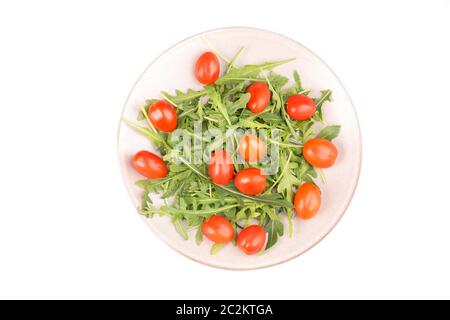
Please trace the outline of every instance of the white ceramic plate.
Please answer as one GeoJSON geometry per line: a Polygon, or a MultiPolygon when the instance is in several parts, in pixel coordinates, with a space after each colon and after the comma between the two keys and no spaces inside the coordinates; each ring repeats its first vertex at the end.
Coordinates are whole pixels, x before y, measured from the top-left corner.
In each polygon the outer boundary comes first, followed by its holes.
{"type": "MultiPolygon", "coordinates": [[[[246,47],[237,64],[252,64],[295,57],[295,61],[277,68],[275,71],[291,77],[294,69],[299,70],[304,87],[311,88],[313,96],[318,96],[321,89],[332,89],[334,101],[324,106],[325,121],[330,124],[338,124],[342,126],[340,136],[334,141],[340,152],[334,167],[325,170],[328,183],[319,185],[322,191],[322,206],[320,211],[313,219],[306,221],[295,219],[293,238],[285,234],[273,248],[260,255],[246,256],[231,244],[227,246],[214,256],[210,255],[211,242],[205,239],[199,247],[195,243],[193,230],[190,236],[190,240],[184,241],[175,230],[169,218],[159,217],[144,220],[159,237],[172,248],[193,260],[216,267],[239,270],[261,268],[277,264],[298,256],[312,247],[325,237],[339,221],[350,202],[358,181],[361,159],[361,146],[359,126],[356,114],[350,99],[342,84],[330,68],[312,52],[300,44],[284,36],[267,31],[249,28],[226,28],[206,32],[192,37],[177,44],[155,59],[144,72],[133,88],[124,107],[123,117],[135,120],[139,109],[145,99],[160,97],[159,93],[163,90],[171,92],[176,89],[201,88],[193,74],[193,66],[197,58],[202,52],[211,50],[211,46],[227,57],[232,57],[242,45],[246,47]]],[[[140,206],[141,190],[133,183],[142,178],[131,168],[130,159],[134,153],[142,149],[154,150],[148,140],[121,122],[119,129],[118,142],[119,159],[123,177],[135,208],[140,206]]]]}

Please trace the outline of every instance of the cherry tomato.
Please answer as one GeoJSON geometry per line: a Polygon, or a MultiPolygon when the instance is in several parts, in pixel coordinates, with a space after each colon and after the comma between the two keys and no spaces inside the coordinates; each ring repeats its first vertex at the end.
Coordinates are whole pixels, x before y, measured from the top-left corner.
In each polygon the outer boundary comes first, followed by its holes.
{"type": "Polygon", "coordinates": [[[234,176],[234,167],[231,158],[225,150],[216,150],[212,156],[209,165],[209,174],[214,183],[221,185],[225,185],[229,184],[232,180],[234,176]]]}
{"type": "Polygon", "coordinates": [[[163,160],[157,155],[148,151],[143,150],[136,153],[133,157],[131,163],[135,170],[140,174],[150,179],[154,179],[163,178],[167,175],[167,167],[163,160]]]}
{"type": "Polygon", "coordinates": [[[204,52],[198,59],[195,66],[195,76],[198,81],[203,84],[212,84],[219,78],[220,70],[220,63],[217,57],[214,53],[210,52],[204,52]]]}
{"type": "Polygon", "coordinates": [[[148,116],[153,125],[159,130],[165,132],[171,132],[175,130],[177,126],[177,114],[175,109],[172,105],[167,102],[163,100],[158,100],[160,101],[155,102],[149,107],[148,112],[148,116]]]}
{"type": "Polygon", "coordinates": [[[251,225],[240,232],[237,239],[237,245],[245,254],[250,255],[258,253],[263,247],[266,241],[266,232],[264,228],[258,225],[251,225]]]}
{"type": "Polygon", "coordinates": [[[316,215],[320,208],[321,204],[321,193],[319,188],[315,185],[307,182],[300,186],[300,187],[297,191],[294,200],[294,205],[297,216],[302,219],[309,219],[316,215]]]}
{"type": "Polygon", "coordinates": [[[338,155],[338,151],[334,144],[329,141],[325,139],[319,138],[315,138],[307,141],[303,148],[303,155],[307,162],[314,167],[319,168],[326,168],[331,167],[334,163],[338,155]]]}
{"type": "Polygon", "coordinates": [[[294,94],[287,99],[286,105],[286,109],[291,119],[296,120],[306,120],[312,117],[315,113],[317,108],[315,102],[310,98],[304,95],[298,94],[294,94]]]}
{"type": "Polygon", "coordinates": [[[249,110],[254,113],[260,113],[269,105],[270,101],[271,94],[269,88],[266,83],[260,82],[255,82],[248,87],[247,91],[251,96],[247,104],[249,110]]]}
{"type": "Polygon", "coordinates": [[[202,224],[202,229],[203,235],[212,241],[218,243],[227,243],[231,241],[234,237],[234,230],[230,222],[225,218],[221,216],[216,216],[211,217],[202,224]]]}
{"type": "Polygon", "coordinates": [[[239,152],[241,156],[244,160],[252,162],[256,162],[262,159],[266,153],[267,149],[264,141],[255,135],[251,134],[246,134],[240,138],[239,145],[239,152]]]}
{"type": "Polygon", "coordinates": [[[235,185],[238,190],[243,193],[250,195],[254,195],[259,194],[265,190],[266,186],[266,177],[259,168],[248,168],[242,170],[238,172],[235,178],[235,185]]]}

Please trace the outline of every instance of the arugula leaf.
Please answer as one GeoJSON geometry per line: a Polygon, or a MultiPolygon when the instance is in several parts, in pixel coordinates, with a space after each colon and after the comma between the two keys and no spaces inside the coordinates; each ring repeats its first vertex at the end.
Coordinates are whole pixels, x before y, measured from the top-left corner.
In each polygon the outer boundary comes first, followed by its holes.
{"type": "Polygon", "coordinates": [[[256,118],[257,117],[265,122],[271,123],[284,121],[283,120],[283,119],[279,114],[275,113],[267,112],[262,112],[264,113],[257,114],[256,118]]]}
{"type": "Polygon", "coordinates": [[[253,129],[267,129],[271,127],[268,125],[255,120],[256,119],[248,118],[240,118],[239,123],[238,121],[237,127],[243,127],[253,129]]]}
{"type": "Polygon", "coordinates": [[[295,83],[294,88],[295,93],[299,93],[304,91],[299,74],[296,69],[293,74],[294,79],[295,83]]]}
{"type": "Polygon", "coordinates": [[[279,237],[283,236],[284,232],[284,225],[278,220],[270,220],[268,224],[265,227],[265,229],[268,234],[268,238],[266,246],[265,250],[266,249],[267,250],[273,246],[275,245],[278,240],[279,237]]]}
{"type": "Polygon", "coordinates": [[[331,141],[332,140],[338,136],[340,131],[340,126],[338,125],[335,125],[331,126],[327,126],[322,129],[317,135],[316,137],[326,139],[331,141]]]}
{"type": "Polygon", "coordinates": [[[147,128],[136,124],[126,119],[122,119],[126,124],[135,129],[145,136],[154,143],[157,144],[163,142],[164,140],[160,135],[154,132],[147,128]]]}
{"type": "Polygon", "coordinates": [[[195,235],[196,244],[199,245],[200,245],[203,240],[203,234],[201,225],[199,225],[197,229],[196,236],[195,235]]]}
{"type": "Polygon", "coordinates": [[[218,85],[226,84],[227,83],[239,81],[254,80],[255,77],[258,77],[259,73],[263,71],[269,71],[279,66],[295,60],[296,58],[286,59],[286,60],[266,62],[258,65],[247,65],[241,68],[234,68],[228,73],[224,75],[215,82],[218,85]]]}
{"type": "Polygon", "coordinates": [[[268,78],[273,87],[275,91],[280,91],[284,85],[286,85],[289,80],[288,78],[282,75],[278,74],[272,72],[267,78],[268,78]]]}
{"type": "Polygon", "coordinates": [[[246,93],[247,94],[241,94],[238,100],[237,100],[233,102],[227,101],[226,104],[227,114],[229,114],[234,115],[238,110],[243,109],[245,108],[250,98],[250,94],[246,93]]]}
{"type": "Polygon", "coordinates": [[[314,100],[315,103],[317,108],[316,114],[314,117],[316,120],[321,122],[323,121],[323,117],[322,108],[324,103],[328,101],[329,102],[333,101],[332,100],[332,91],[328,89],[326,90],[321,90],[321,95],[319,98],[315,99],[314,100]]]}
{"type": "Polygon", "coordinates": [[[189,89],[185,92],[181,92],[183,91],[177,90],[175,91],[175,95],[171,95],[168,93],[164,91],[160,94],[169,101],[177,105],[183,103],[188,102],[200,97],[204,96],[207,92],[205,90],[197,91],[191,90],[193,89],[189,89]]]}
{"type": "MultiPolygon", "coordinates": [[[[147,99],[145,102],[144,106],[144,110],[147,111],[148,109],[153,103],[158,101],[158,99],[147,99]]],[[[138,120],[144,120],[145,118],[145,116],[142,110],[138,113],[137,121],[138,120]]]]}
{"type": "Polygon", "coordinates": [[[214,255],[218,253],[219,251],[225,247],[225,244],[220,243],[216,243],[212,245],[210,252],[211,255],[214,255]]]}
{"type": "Polygon", "coordinates": [[[142,196],[140,212],[142,213],[146,211],[147,209],[151,207],[152,203],[150,196],[150,191],[146,190],[144,190],[142,196]]]}
{"type": "Polygon", "coordinates": [[[173,219],[173,223],[174,225],[176,230],[184,240],[188,240],[188,236],[186,227],[180,219],[173,219]]]}
{"type": "Polygon", "coordinates": [[[228,113],[227,109],[224,105],[222,101],[221,97],[215,88],[216,87],[208,86],[205,89],[212,103],[218,110],[229,125],[231,125],[231,122],[228,113]]]}

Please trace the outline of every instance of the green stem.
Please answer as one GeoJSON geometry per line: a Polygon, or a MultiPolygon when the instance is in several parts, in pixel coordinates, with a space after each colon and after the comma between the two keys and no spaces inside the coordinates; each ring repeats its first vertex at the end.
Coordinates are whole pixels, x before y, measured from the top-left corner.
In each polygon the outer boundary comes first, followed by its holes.
{"type": "Polygon", "coordinates": [[[215,123],[219,123],[220,122],[216,120],[208,117],[204,116],[204,119],[206,119],[210,121],[215,123]]]}
{"type": "Polygon", "coordinates": [[[326,184],[327,182],[326,176],[325,175],[322,169],[319,169],[318,172],[318,174],[322,182],[322,183],[326,184]]]}
{"type": "Polygon", "coordinates": [[[203,39],[213,52],[228,64],[230,64],[230,60],[228,59],[219,52],[210,42],[206,37],[203,37],[203,39]]]}
{"type": "Polygon", "coordinates": [[[197,110],[193,109],[189,109],[189,110],[183,112],[177,117],[180,119],[191,113],[195,112],[197,110]]]}
{"type": "Polygon", "coordinates": [[[302,147],[302,144],[290,144],[276,141],[269,138],[267,138],[268,142],[269,140],[270,142],[281,146],[284,147],[290,148],[293,147],[297,148],[298,147],[302,147]]]}
{"type": "Polygon", "coordinates": [[[122,118],[122,121],[126,123],[129,126],[135,129],[142,134],[149,138],[152,142],[156,141],[158,142],[162,142],[163,140],[158,134],[151,131],[147,128],[136,124],[130,121],[125,118],[122,118]]]}
{"type": "Polygon", "coordinates": [[[141,108],[141,112],[145,113],[144,114],[144,116],[149,126],[153,131],[156,134],[161,138],[160,140],[167,149],[167,151],[171,150],[171,148],[165,140],[159,134],[159,133],[153,125],[149,118],[147,112],[146,114],[145,109],[142,105],[141,108]]]}
{"type": "Polygon", "coordinates": [[[143,113],[147,123],[151,129],[152,129],[154,133],[158,133],[156,129],[153,125],[148,116],[148,114],[143,106],[141,106],[141,112],[143,113]]]}
{"type": "Polygon", "coordinates": [[[183,108],[180,106],[171,99],[166,93],[162,92],[161,91],[161,96],[171,104],[175,107],[181,109],[183,108]]]}
{"type": "Polygon", "coordinates": [[[231,60],[228,65],[228,68],[226,72],[227,73],[234,68],[234,64],[244,50],[245,48],[245,46],[242,46],[236,54],[231,60]]]}

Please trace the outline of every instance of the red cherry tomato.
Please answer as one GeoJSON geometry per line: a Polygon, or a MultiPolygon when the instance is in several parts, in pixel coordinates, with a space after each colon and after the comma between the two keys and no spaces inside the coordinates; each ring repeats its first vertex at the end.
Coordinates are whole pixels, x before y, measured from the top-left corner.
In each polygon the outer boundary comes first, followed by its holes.
{"type": "Polygon", "coordinates": [[[161,158],[155,154],[148,151],[140,151],[134,155],[132,159],[131,163],[134,169],[140,174],[150,179],[154,179],[163,178],[167,175],[167,166],[161,158]]]}
{"type": "Polygon", "coordinates": [[[241,156],[244,160],[252,162],[256,162],[262,159],[266,153],[267,149],[264,141],[255,135],[251,134],[246,134],[240,138],[239,145],[239,152],[241,156]]]}
{"type": "Polygon", "coordinates": [[[263,247],[266,241],[266,232],[264,228],[258,225],[251,225],[240,232],[237,239],[237,245],[245,254],[250,255],[258,253],[263,247]]]}
{"type": "Polygon", "coordinates": [[[268,106],[270,102],[271,94],[269,88],[266,83],[260,82],[255,82],[248,87],[247,91],[251,96],[247,104],[248,109],[254,113],[260,113],[268,106]]]}
{"type": "Polygon", "coordinates": [[[315,102],[310,98],[304,95],[298,94],[294,94],[288,98],[286,104],[286,108],[287,112],[291,119],[296,120],[306,120],[312,117],[315,113],[317,108],[315,102]]]}
{"type": "Polygon", "coordinates": [[[153,125],[159,130],[165,132],[171,132],[175,130],[177,126],[177,114],[175,109],[172,105],[167,102],[163,100],[159,100],[151,105],[148,110],[148,116],[153,125]]]}
{"type": "Polygon", "coordinates": [[[338,151],[334,144],[329,141],[325,139],[319,138],[315,138],[307,141],[303,148],[303,155],[307,162],[314,167],[319,168],[326,168],[331,167],[334,163],[338,155],[338,151]]]}
{"type": "Polygon", "coordinates": [[[203,84],[212,84],[219,78],[220,70],[220,63],[217,57],[214,53],[210,52],[204,52],[198,59],[195,66],[195,76],[198,81],[203,84]]]}
{"type": "Polygon", "coordinates": [[[231,241],[234,237],[234,230],[230,222],[225,218],[221,216],[212,216],[202,224],[202,229],[203,235],[212,241],[218,243],[227,243],[231,241]]]}
{"type": "Polygon", "coordinates": [[[265,190],[266,186],[266,177],[259,168],[248,168],[242,170],[238,172],[235,178],[235,185],[238,190],[243,193],[250,195],[254,195],[259,194],[265,190]]]}
{"type": "Polygon", "coordinates": [[[232,180],[234,176],[234,167],[231,158],[225,150],[216,150],[212,156],[209,165],[209,174],[214,183],[221,185],[225,185],[229,184],[232,180]]]}
{"type": "Polygon", "coordinates": [[[316,215],[320,208],[321,204],[321,193],[319,188],[315,185],[311,183],[305,182],[297,191],[294,200],[294,205],[296,214],[299,218],[304,219],[309,219],[316,215]]]}

